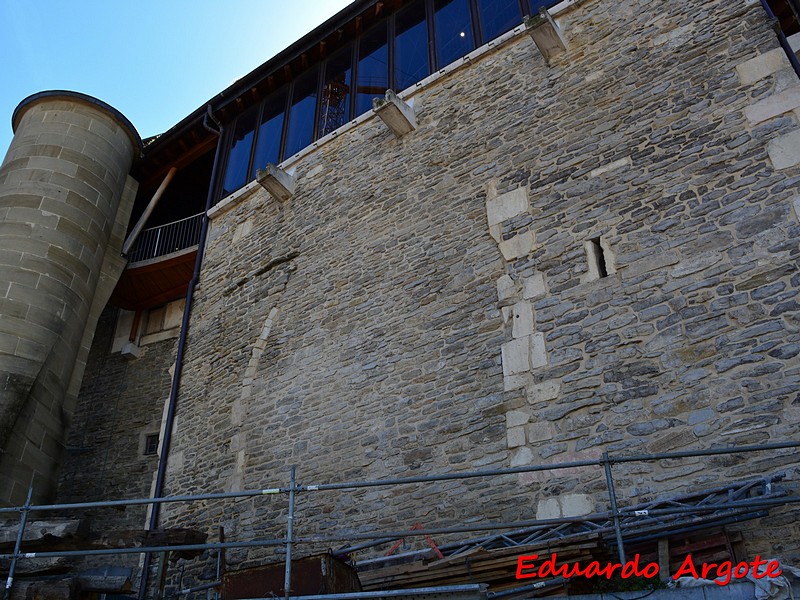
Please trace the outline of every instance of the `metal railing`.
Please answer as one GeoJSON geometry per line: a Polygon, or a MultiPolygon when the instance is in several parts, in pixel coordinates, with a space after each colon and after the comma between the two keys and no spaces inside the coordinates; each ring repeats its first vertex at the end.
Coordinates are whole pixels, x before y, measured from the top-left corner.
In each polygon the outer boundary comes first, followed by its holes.
{"type": "Polygon", "coordinates": [[[128,257],[130,263],[140,262],[160,257],[186,249],[197,245],[199,241],[203,212],[195,215],[163,225],[146,229],[142,231],[128,257]]]}
{"type": "MultiPolygon", "coordinates": [[[[800,504],[800,495],[773,492],[772,483],[783,476],[767,478],[760,474],[758,480],[724,486],[717,489],[696,491],[703,500],[692,506],[686,501],[692,494],[633,506],[620,506],[615,488],[612,469],[614,465],[709,456],[721,456],[800,448],[800,442],[788,441],[758,445],[627,456],[610,456],[607,451],[597,459],[499,469],[375,480],[298,485],[296,467],[291,468],[289,486],[234,492],[44,505],[31,504],[31,489],[24,506],[0,508],[0,514],[20,513],[20,523],[13,553],[0,554],[0,559],[11,560],[3,599],[8,600],[13,584],[17,561],[27,559],[216,550],[218,555],[225,549],[279,547],[285,548],[284,599],[290,599],[293,548],[299,544],[328,544],[332,542],[345,542],[351,544],[335,553],[340,555],[406,538],[436,534],[506,531],[486,539],[447,544],[438,548],[452,556],[477,543],[486,549],[495,538],[519,547],[542,539],[542,532],[552,530],[559,540],[564,541],[583,532],[566,532],[564,526],[581,526],[615,544],[620,562],[625,563],[625,531],[633,541],[649,534],[653,538],[682,526],[681,518],[690,518],[693,529],[702,523],[725,524],[764,516],[767,508],[800,504]],[[578,467],[599,467],[604,471],[611,510],[573,517],[502,522],[477,522],[451,527],[416,528],[396,531],[364,532],[347,531],[325,535],[297,536],[294,528],[296,497],[300,494],[314,494],[338,490],[357,490],[562,470],[578,467]],[[201,502],[210,500],[241,499],[284,494],[288,499],[286,537],[187,544],[120,547],[101,549],[24,552],[22,548],[25,529],[31,512],[50,512],[125,506],[201,502]],[[754,498],[748,494],[756,488],[760,490],[754,498]],[[670,518],[677,520],[671,526],[663,520],[670,518]]],[[[218,581],[181,592],[192,592],[222,585],[218,581]]],[[[795,455],[783,455],[796,464],[799,456],[795,455]]]]}

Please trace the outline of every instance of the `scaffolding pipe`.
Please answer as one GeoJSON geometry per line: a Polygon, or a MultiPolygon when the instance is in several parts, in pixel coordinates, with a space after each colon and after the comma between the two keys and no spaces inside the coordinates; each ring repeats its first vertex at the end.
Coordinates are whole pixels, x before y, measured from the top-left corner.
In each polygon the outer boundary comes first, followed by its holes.
{"type": "Polygon", "coordinates": [[[603,452],[603,465],[605,473],[609,495],[616,539],[619,560],[619,564],[625,564],[625,554],[623,541],[616,495],[611,467],[611,463],[608,452],[603,452]]]}
{"type": "Polygon", "coordinates": [[[289,504],[288,508],[287,521],[286,555],[285,566],[284,589],[284,599],[288,600],[290,596],[291,581],[292,563],[293,537],[293,528],[295,504],[296,484],[296,466],[292,466],[290,473],[289,504]]]}
{"type": "MultiPolygon", "coordinates": [[[[329,542],[356,539],[378,539],[387,538],[392,541],[401,537],[405,537],[531,527],[536,528],[543,528],[549,525],[556,525],[580,522],[592,522],[601,519],[610,519],[611,515],[610,511],[579,517],[479,524],[468,526],[448,528],[435,528],[390,532],[362,533],[350,533],[334,536],[293,537],[293,544],[329,542]]],[[[24,553],[18,554],[18,558],[39,558],[72,557],[146,553],[216,550],[250,547],[274,547],[286,545],[287,539],[267,539],[250,541],[181,545],[174,545],[86,550],[59,551],[24,553]]],[[[713,512],[727,510],[743,511],[747,509],[800,503],[800,497],[785,497],[772,500],[757,500],[722,504],[705,507],[680,507],[647,511],[650,515],[668,515],[698,512],[713,512]]],[[[600,534],[614,531],[611,525],[601,526],[584,534],[600,534]]],[[[13,559],[14,554],[0,554],[1,559],[13,559]]],[[[333,553],[342,555],[350,550],[346,548],[333,553]]],[[[634,526],[649,525],[645,523],[632,524],[634,526]]],[[[658,525],[657,521],[650,521],[650,525],[658,525]]],[[[625,510],[620,513],[625,516],[625,510]]]]}
{"type": "MultiPolygon", "coordinates": [[[[507,475],[591,466],[602,466],[603,460],[577,461],[544,465],[534,465],[511,468],[400,478],[296,486],[296,491],[324,491],[443,481],[507,475]]],[[[285,493],[289,493],[289,488],[276,487],[247,491],[132,499],[128,500],[82,502],[77,503],[42,505],[31,505],[30,511],[55,511],[72,509],[95,508],[148,504],[157,504],[221,499],[244,498],[285,493]]],[[[668,453],[613,457],[613,463],[624,463],[745,453],[782,449],[800,448],[800,442],[780,442],[770,444],[685,451],[668,453]]],[[[20,507],[0,508],[0,513],[9,512],[19,512],[20,507]]]]}
{"type": "Polygon", "coordinates": [[[33,484],[29,488],[25,504],[21,512],[20,521],[20,525],[15,542],[14,553],[12,556],[3,596],[3,600],[10,600],[10,597],[17,563],[20,553],[20,551],[31,503],[33,484]]]}

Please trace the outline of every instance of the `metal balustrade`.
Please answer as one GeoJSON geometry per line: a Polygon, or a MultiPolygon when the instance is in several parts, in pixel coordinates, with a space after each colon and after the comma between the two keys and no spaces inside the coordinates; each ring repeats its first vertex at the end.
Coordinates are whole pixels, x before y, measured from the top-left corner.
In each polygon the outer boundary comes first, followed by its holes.
{"type": "Polygon", "coordinates": [[[173,222],[143,230],[128,256],[130,263],[141,262],[168,255],[197,245],[200,237],[202,217],[204,213],[201,213],[173,222]]]}

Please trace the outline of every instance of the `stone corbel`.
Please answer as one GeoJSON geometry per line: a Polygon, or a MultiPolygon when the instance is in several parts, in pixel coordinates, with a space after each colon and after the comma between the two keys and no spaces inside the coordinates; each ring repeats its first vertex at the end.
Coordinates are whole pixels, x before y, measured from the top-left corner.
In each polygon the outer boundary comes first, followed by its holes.
{"type": "Polygon", "coordinates": [[[546,8],[542,8],[537,16],[525,16],[525,25],[528,32],[548,65],[549,66],[553,58],[567,51],[567,43],[558,25],[554,20],[546,8]]]}
{"type": "Polygon", "coordinates": [[[295,178],[284,171],[272,163],[268,163],[265,168],[257,171],[256,178],[259,184],[278,200],[282,202],[286,201],[294,195],[295,187],[295,178]]]}
{"type": "Polygon", "coordinates": [[[374,111],[394,134],[398,138],[416,129],[416,122],[413,111],[413,108],[402,100],[391,89],[386,91],[385,98],[373,98],[373,105],[374,111]]]}

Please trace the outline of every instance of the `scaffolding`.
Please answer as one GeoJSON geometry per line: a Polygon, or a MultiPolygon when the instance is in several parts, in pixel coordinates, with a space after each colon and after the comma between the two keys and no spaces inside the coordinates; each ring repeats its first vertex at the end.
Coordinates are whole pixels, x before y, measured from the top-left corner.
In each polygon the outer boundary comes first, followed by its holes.
{"type": "MultiPolygon", "coordinates": [[[[788,441],[768,444],[695,450],[668,453],[612,456],[606,451],[599,459],[410,477],[301,485],[297,483],[297,468],[290,468],[289,486],[232,492],[58,504],[37,505],[31,504],[32,488],[23,506],[0,508],[0,515],[18,512],[20,520],[13,552],[0,555],[10,562],[3,599],[9,600],[18,562],[28,559],[199,551],[217,551],[217,581],[179,591],[182,595],[220,587],[220,556],[225,549],[283,547],[285,552],[284,600],[312,597],[291,595],[292,556],[297,545],[342,542],[346,544],[334,554],[342,556],[409,537],[480,532],[501,532],[437,547],[445,557],[456,556],[477,548],[519,547],[556,540],[563,542],[589,535],[597,536],[615,547],[620,563],[626,562],[625,545],[677,532],[744,521],[765,516],[770,508],[800,504],[800,496],[775,487],[785,474],[758,478],[630,506],[619,506],[612,468],[620,464],[798,449],[800,442],[788,441]],[[481,522],[451,527],[413,528],[408,530],[363,532],[346,531],[327,535],[297,535],[294,525],[297,497],[301,494],[314,495],[330,491],[402,486],[569,469],[578,467],[601,468],[605,474],[610,510],[575,517],[503,522],[481,522]],[[23,548],[24,533],[31,513],[48,513],[87,509],[254,498],[284,494],[288,499],[286,537],[191,544],[148,545],[99,549],[25,552],[23,548]]],[[[442,586],[417,589],[417,593],[427,596],[493,598],[504,596],[505,592],[489,593],[484,586],[442,586]]],[[[354,599],[377,597],[372,591],[340,596],[354,599]]],[[[139,590],[142,598],[148,586],[147,572],[143,570],[139,590]]],[[[404,553],[393,558],[411,558],[431,550],[404,553]]],[[[381,596],[413,596],[412,589],[381,596]]],[[[383,559],[361,561],[358,566],[367,566],[383,559]]],[[[783,455],[792,463],[798,463],[796,455],[783,455]]],[[[517,592],[533,587],[527,585],[519,587],[517,592]]]]}

